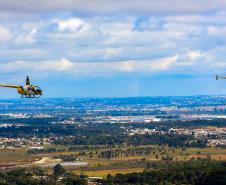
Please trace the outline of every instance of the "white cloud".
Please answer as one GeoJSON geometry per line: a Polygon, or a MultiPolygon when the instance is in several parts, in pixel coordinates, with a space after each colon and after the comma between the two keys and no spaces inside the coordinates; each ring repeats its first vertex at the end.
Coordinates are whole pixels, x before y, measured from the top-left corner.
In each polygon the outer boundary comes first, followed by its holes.
{"type": "Polygon", "coordinates": [[[165,20],[168,22],[184,24],[190,25],[193,24],[197,25],[204,24],[215,24],[213,25],[225,24],[226,22],[226,18],[225,20],[226,14],[226,10],[222,10],[224,11],[219,11],[209,14],[200,14],[200,13],[189,15],[176,15],[166,16],[165,20]]]}
{"type": "Polygon", "coordinates": [[[99,74],[112,73],[122,73],[147,72],[151,72],[164,71],[168,69],[174,65],[177,61],[178,57],[177,55],[169,57],[154,60],[132,61],[105,62],[93,62],[95,63],[87,62],[73,62],[66,59],[57,60],[51,61],[38,61],[34,62],[24,61],[17,61],[9,62],[2,64],[1,71],[5,73],[12,72],[22,71],[37,72],[64,72],[82,74],[87,74],[85,75],[101,73],[99,74]]]}
{"type": "Polygon", "coordinates": [[[87,31],[92,28],[91,27],[88,23],[87,23],[81,19],[79,18],[69,18],[71,19],[61,20],[56,21],[58,25],[59,31],[63,32],[65,31],[76,32],[83,31],[87,31]]]}
{"type": "Polygon", "coordinates": [[[6,73],[9,72],[25,71],[28,72],[41,72],[39,71],[46,72],[61,72],[70,70],[73,65],[69,60],[65,59],[60,59],[62,60],[48,61],[33,62],[25,61],[17,61],[9,62],[2,64],[2,66],[1,71],[6,73]]]}
{"type": "Polygon", "coordinates": [[[72,62],[68,60],[63,58],[63,59],[56,61],[50,61],[38,62],[35,67],[36,70],[39,71],[44,71],[42,70],[47,71],[67,71],[71,69],[72,66],[73,68],[73,64],[72,62]]]}
{"type": "Polygon", "coordinates": [[[113,57],[118,56],[121,54],[122,54],[123,51],[122,48],[107,48],[105,49],[104,50],[104,58],[108,58],[109,59],[113,57]]]}
{"type": "Polygon", "coordinates": [[[154,60],[143,60],[123,61],[111,62],[107,62],[83,63],[74,63],[74,67],[70,70],[80,73],[87,74],[93,74],[97,73],[101,74],[110,73],[108,74],[115,73],[144,73],[155,72],[164,71],[169,69],[174,66],[174,65],[177,61],[178,57],[177,55],[173,56],[158,59],[154,60]]]}
{"type": "MultiPolygon", "coordinates": [[[[97,73],[101,74],[124,73],[140,73],[160,72],[164,71],[171,72],[183,72],[189,70],[193,72],[200,66],[207,71],[211,71],[211,64],[208,68],[204,66],[204,58],[212,56],[210,62],[223,61],[222,52],[213,50],[220,44],[224,45],[225,23],[219,21],[215,24],[217,18],[223,19],[224,11],[218,11],[207,15],[209,21],[205,20],[206,15],[202,14],[198,15],[178,15],[146,16],[142,17],[134,15],[104,16],[85,16],[75,17],[74,14],[45,15],[37,20],[17,22],[17,21],[6,24],[3,30],[7,30],[10,36],[9,38],[14,38],[11,42],[7,42],[0,52],[2,61],[18,61],[4,64],[8,72],[22,70],[27,70],[53,72],[80,73],[84,74],[97,73]],[[66,58],[61,60],[53,60],[55,59],[66,58]]],[[[8,37],[1,37],[5,39],[8,37]]]]}
{"type": "Polygon", "coordinates": [[[202,51],[189,51],[187,54],[189,60],[193,61],[198,59],[204,56],[203,55],[201,52],[202,51]]]}
{"type": "MultiPolygon", "coordinates": [[[[148,69],[151,71],[163,71],[167,70],[171,67],[176,63],[178,59],[178,55],[175,55],[171,57],[168,57],[160,59],[154,61],[148,65],[148,69]]],[[[143,68],[145,69],[146,68],[145,64],[143,64],[143,68]]]]}
{"type": "Polygon", "coordinates": [[[27,33],[19,33],[15,40],[15,43],[18,44],[31,44],[35,42],[35,37],[37,33],[37,28],[34,28],[27,33]]]}
{"type": "Polygon", "coordinates": [[[12,37],[12,35],[9,29],[6,28],[2,26],[0,26],[0,43],[3,42],[9,41],[12,37]]]}
{"type": "Polygon", "coordinates": [[[213,26],[209,26],[208,29],[208,35],[213,36],[225,36],[226,34],[226,26],[219,26],[221,27],[213,26]]]}
{"type": "Polygon", "coordinates": [[[48,52],[48,51],[42,49],[36,48],[15,48],[8,50],[3,50],[5,49],[0,50],[0,55],[3,60],[3,58],[5,59],[12,58],[14,60],[26,59],[27,60],[37,58],[42,58],[47,56],[48,52]]]}
{"type": "Polygon", "coordinates": [[[190,71],[189,67],[193,67],[193,72],[197,71],[199,65],[204,65],[203,59],[207,57],[207,54],[201,51],[197,50],[189,50],[182,53],[181,53],[178,59],[178,61],[176,65],[178,67],[180,67],[183,72],[187,70],[185,69],[188,68],[190,71]]]}
{"type": "Polygon", "coordinates": [[[181,38],[185,36],[198,36],[204,32],[202,31],[204,31],[202,26],[195,25],[191,25],[182,23],[177,23],[167,22],[164,26],[164,28],[168,34],[169,35],[173,37],[171,38],[177,38],[175,37],[181,38]]]}

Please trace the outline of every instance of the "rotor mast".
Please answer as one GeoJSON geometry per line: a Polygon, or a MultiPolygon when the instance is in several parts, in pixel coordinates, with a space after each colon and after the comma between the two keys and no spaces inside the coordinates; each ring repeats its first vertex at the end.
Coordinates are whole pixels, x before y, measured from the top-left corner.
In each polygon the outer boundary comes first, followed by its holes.
{"type": "Polygon", "coordinates": [[[29,76],[27,76],[26,81],[26,85],[29,86],[30,86],[30,81],[29,76]]]}

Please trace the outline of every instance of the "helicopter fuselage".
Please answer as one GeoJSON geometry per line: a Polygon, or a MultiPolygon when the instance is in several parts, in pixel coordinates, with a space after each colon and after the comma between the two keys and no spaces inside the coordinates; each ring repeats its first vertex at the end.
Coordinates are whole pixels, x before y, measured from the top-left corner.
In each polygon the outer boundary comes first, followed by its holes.
{"type": "Polygon", "coordinates": [[[26,85],[24,86],[18,87],[17,89],[18,93],[22,95],[23,96],[28,97],[32,97],[41,96],[42,94],[42,90],[37,86],[30,85],[26,85]]]}

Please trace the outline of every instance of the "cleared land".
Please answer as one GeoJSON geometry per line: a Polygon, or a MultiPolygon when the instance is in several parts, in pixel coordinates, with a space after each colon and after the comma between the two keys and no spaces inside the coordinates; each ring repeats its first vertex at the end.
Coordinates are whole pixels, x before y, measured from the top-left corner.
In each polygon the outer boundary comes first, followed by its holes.
{"type": "MultiPolygon", "coordinates": [[[[148,161],[167,160],[164,158],[168,157],[171,160],[188,160],[192,158],[210,158],[215,160],[219,160],[226,161],[226,149],[213,147],[209,148],[188,148],[184,149],[180,148],[172,148],[165,146],[137,146],[135,147],[131,146],[126,148],[111,148],[111,151],[118,150],[122,150],[124,151],[129,148],[131,149],[144,150],[148,147],[155,147],[148,155],[142,154],[137,154],[125,156],[121,156],[108,159],[106,158],[100,158],[100,153],[105,151],[109,151],[109,149],[98,149],[84,150],[73,152],[68,152],[68,151],[53,153],[32,154],[28,154],[26,148],[20,149],[0,149],[0,168],[10,167],[14,167],[20,165],[37,165],[39,164],[34,162],[40,160],[46,157],[53,158],[55,159],[63,155],[68,156],[74,155],[79,157],[79,161],[89,162],[87,166],[71,166],[65,167],[70,171],[76,174],[83,174],[91,176],[95,176],[106,177],[108,173],[114,175],[118,173],[124,173],[139,172],[143,171],[146,167],[148,161]]],[[[57,160],[46,160],[46,164],[50,163],[57,162],[57,160]]],[[[69,148],[65,146],[61,146],[61,148],[69,148]]],[[[49,170],[51,170],[51,167],[45,167],[49,170]]]]}

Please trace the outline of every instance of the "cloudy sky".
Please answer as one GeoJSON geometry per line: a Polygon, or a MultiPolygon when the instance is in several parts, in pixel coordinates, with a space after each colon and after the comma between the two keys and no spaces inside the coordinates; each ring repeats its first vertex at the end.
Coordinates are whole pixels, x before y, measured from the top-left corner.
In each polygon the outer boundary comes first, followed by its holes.
{"type": "MultiPolygon", "coordinates": [[[[215,74],[226,74],[226,0],[220,0],[97,0],[25,0],[21,1],[15,0],[0,0],[0,83],[23,84],[26,75],[30,75],[33,82],[44,88],[46,97],[114,97],[137,96],[202,95],[209,94],[213,95],[226,94],[226,81],[214,81],[215,74]]],[[[16,97],[15,91],[11,89],[0,89],[0,98],[16,97]]]]}

